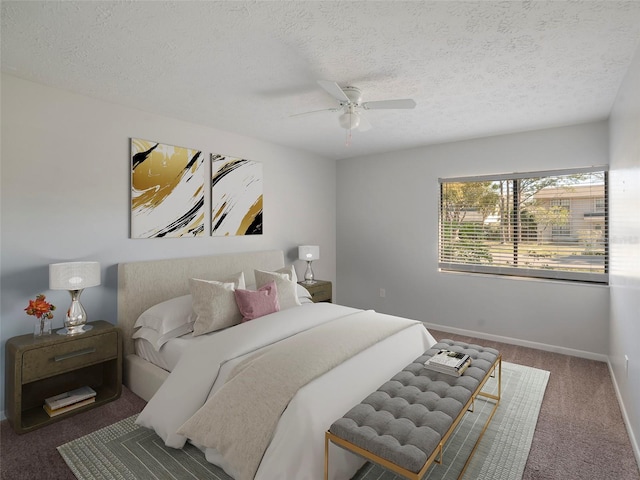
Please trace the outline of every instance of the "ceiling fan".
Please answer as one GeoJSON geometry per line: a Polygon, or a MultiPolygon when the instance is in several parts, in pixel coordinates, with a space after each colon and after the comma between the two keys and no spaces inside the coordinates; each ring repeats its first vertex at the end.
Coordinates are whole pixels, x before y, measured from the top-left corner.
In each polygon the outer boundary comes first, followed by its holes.
{"type": "Polygon", "coordinates": [[[318,80],[318,84],[328,93],[339,102],[338,107],[320,110],[294,115],[293,116],[305,115],[324,111],[343,112],[339,117],[339,123],[341,127],[349,131],[354,129],[358,129],[362,131],[370,129],[371,125],[363,114],[361,110],[390,109],[414,109],[417,103],[412,99],[400,99],[362,102],[362,93],[359,88],[352,86],[341,87],[335,82],[323,80],[318,80]]]}

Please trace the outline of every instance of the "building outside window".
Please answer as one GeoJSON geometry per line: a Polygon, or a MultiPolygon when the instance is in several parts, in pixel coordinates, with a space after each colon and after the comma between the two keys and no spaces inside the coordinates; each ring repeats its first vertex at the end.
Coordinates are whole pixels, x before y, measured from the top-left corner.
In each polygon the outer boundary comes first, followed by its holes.
{"type": "MultiPolygon", "coordinates": [[[[565,241],[569,239],[571,232],[570,223],[568,222],[559,222],[556,224],[551,225],[551,235],[550,240],[557,241],[565,241]]],[[[557,209],[561,217],[570,217],[571,203],[569,199],[559,198],[551,198],[549,202],[550,207],[557,209]]],[[[546,228],[542,228],[538,233],[543,239],[545,236],[546,228]]],[[[538,195],[538,202],[544,203],[544,200],[538,195]]],[[[544,192],[538,192],[541,194],[544,192]]]]}
{"type": "MultiPolygon", "coordinates": [[[[586,237],[602,237],[605,216],[604,185],[579,185],[544,189],[536,194],[536,200],[539,205],[549,206],[565,209],[567,221],[562,224],[553,226],[551,240],[565,242],[579,242],[584,241],[586,237]]],[[[540,234],[543,241],[550,240],[542,230],[540,234]]],[[[601,243],[603,239],[593,238],[601,243]]]]}

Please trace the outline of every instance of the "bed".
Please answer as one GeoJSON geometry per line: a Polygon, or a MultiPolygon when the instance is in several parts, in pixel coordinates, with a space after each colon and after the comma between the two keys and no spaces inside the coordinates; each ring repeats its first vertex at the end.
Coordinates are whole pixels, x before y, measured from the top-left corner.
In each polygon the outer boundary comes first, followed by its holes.
{"type": "MultiPolygon", "coordinates": [[[[289,478],[300,480],[322,478],[324,470],[324,433],[334,421],[436,342],[420,322],[333,304],[312,304],[299,292],[301,304],[199,337],[171,367],[172,373],[137,354],[133,338],[136,322],[145,311],[161,303],[190,293],[190,279],[220,280],[242,271],[247,289],[256,288],[256,271],[276,272],[285,268],[283,251],[261,251],[243,253],[125,263],[118,265],[118,325],[123,331],[125,359],[124,383],[132,391],[149,402],[137,420],[142,425],[155,430],[169,446],[179,448],[187,440],[204,450],[207,460],[220,466],[237,480],[253,479],[262,480],[289,478]],[[288,383],[289,377],[307,377],[279,413],[272,429],[258,424],[265,415],[264,409],[278,410],[277,402],[287,388],[274,388],[288,383]],[[309,358],[294,362],[295,375],[283,374],[282,358],[290,358],[290,350],[303,350],[309,358]],[[257,459],[239,462],[260,438],[267,438],[263,450],[256,450],[257,459]],[[229,410],[245,408],[235,415],[219,414],[225,399],[232,399],[229,410]],[[234,432],[225,442],[209,437],[229,428],[234,432]],[[332,348],[322,347],[321,337],[332,348]],[[255,460],[255,468],[243,467],[255,460]],[[356,329],[379,324],[379,328],[356,329]]],[[[364,460],[333,445],[329,478],[339,480],[351,479],[364,460]]]]}

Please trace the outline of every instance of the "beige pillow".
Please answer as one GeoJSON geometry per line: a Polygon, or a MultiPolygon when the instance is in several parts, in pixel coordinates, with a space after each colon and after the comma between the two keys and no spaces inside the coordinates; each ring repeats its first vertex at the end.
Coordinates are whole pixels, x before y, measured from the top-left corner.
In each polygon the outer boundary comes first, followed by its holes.
{"type": "Polygon", "coordinates": [[[257,288],[260,288],[272,281],[276,281],[276,286],[278,298],[278,302],[281,310],[301,305],[301,303],[297,295],[297,276],[294,267],[292,266],[282,268],[274,272],[270,272],[258,270],[254,270],[257,288]]]}
{"type": "Polygon", "coordinates": [[[189,279],[189,283],[192,297],[193,307],[196,317],[193,327],[193,337],[208,333],[241,323],[243,317],[237,305],[234,292],[236,288],[245,289],[244,273],[240,272],[223,281],[215,281],[196,279],[189,279]]]}

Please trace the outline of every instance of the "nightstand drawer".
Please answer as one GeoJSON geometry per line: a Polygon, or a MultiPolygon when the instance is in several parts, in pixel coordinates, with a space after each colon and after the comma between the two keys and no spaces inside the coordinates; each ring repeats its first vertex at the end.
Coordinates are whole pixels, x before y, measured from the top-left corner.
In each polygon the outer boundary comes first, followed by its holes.
{"type": "Polygon", "coordinates": [[[332,283],[329,281],[319,280],[315,280],[313,284],[308,284],[304,282],[298,282],[302,286],[310,293],[312,301],[315,303],[320,302],[331,302],[332,298],[332,283]]]}
{"type": "Polygon", "coordinates": [[[102,335],[95,335],[85,338],[74,338],[74,341],[24,352],[22,368],[22,380],[23,384],[58,374],[117,357],[118,353],[117,332],[110,332],[102,335]]]}
{"type": "Polygon", "coordinates": [[[310,289],[310,292],[314,301],[320,301],[331,298],[332,294],[332,287],[330,283],[326,284],[318,285],[317,287],[310,289]]]}

